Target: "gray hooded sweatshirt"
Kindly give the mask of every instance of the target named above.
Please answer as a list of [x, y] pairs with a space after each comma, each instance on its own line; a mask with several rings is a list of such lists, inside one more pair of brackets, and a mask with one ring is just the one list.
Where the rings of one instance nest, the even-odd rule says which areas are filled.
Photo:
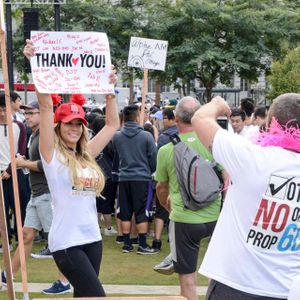
[[113, 144], [119, 156], [119, 181], [146, 181], [151, 180], [151, 176], [156, 167], [156, 156], [157, 152], [154, 139], [151, 133], [144, 131], [142, 126], [135, 122], [126, 122], [123, 128], [114, 135]]

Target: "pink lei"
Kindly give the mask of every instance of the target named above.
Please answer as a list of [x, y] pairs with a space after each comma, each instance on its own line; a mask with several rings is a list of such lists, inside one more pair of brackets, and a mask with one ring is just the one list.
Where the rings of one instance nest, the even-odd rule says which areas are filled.
[[260, 132], [255, 143], [264, 147], [271, 146], [275, 146], [294, 151], [300, 153], [300, 128], [296, 128], [294, 127], [288, 128], [288, 126], [284, 126], [284, 127], [279, 124], [275, 118], [273, 118], [270, 127], [268, 131]]

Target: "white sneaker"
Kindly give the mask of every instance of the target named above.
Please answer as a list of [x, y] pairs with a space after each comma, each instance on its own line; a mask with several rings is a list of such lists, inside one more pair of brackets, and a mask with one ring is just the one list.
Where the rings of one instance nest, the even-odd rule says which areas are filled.
[[48, 247], [43, 248], [41, 251], [40, 251], [36, 253], [31, 253], [31, 257], [38, 259], [52, 259], [53, 257]]
[[115, 236], [117, 235], [117, 231], [113, 228], [115, 227], [111, 227], [110, 229], [106, 228], [104, 230], [104, 235], [107, 236]]
[[174, 266], [171, 253], [170, 253], [161, 263], [153, 267], [154, 271], [158, 272], [158, 273], [166, 275], [170, 275], [174, 273]]

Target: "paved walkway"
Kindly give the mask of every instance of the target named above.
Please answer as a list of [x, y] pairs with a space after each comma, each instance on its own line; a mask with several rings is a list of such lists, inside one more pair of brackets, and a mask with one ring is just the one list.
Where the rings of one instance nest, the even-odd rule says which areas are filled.
[[[180, 295], [180, 290], [179, 286], [158, 286], [140, 285], [134, 286], [136, 285], [104, 285], [104, 288], [107, 294], [114, 295], [114, 294], [139, 295]], [[28, 283], [29, 292], [34, 293], [40, 293], [42, 290], [50, 287], [52, 283]], [[208, 287], [198, 287], [197, 290], [198, 295], [205, 295]], [[16, 292], [22, 292], [22, 287], [21, 283], [15, 283]]]

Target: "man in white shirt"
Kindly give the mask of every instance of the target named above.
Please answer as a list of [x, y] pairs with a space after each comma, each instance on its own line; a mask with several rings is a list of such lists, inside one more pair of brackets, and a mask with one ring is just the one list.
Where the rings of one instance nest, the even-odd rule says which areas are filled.
[[246, 125], [245, 121], [246, 119], [246, 115], [244, 111], [238, 108], [236, 108], [232, 110], [230, 117], [230, 119], [231, 125], [234, 132], [235, 133], [251, 141], [255, 136], [258, 132], [258, 127], [256, 126], [250, 125]]
[[18, 93], [11, 91], [10, 93], [11, 103], [11, 107], [12, 113], [14, 120], [18, 121], [22, 123], [24, 123], [25, 119], [25, 117], [22, 111], [21, 110], [22, 101], [20, 96]]
[[269, 111], [267, 125], [270, 131], [260, 134], [256, 145], [219, 127], [215, 118], [224, 115], [230, 116], [231, 112], [226, 102], [218, 96], [197, 111], [192, 120], [194, 128], [203, 144], [212, 151], [215, 160], [224, 166], [231, 178], [232, 183], [228, 190], [222, 211], [199, 272], [212, 279], [207, 293], [206, 300], [264, 300], [287, 299], [291, 287], [294, 280], [300, 273], [300, 208], [299, 204], [300, 198], [300, 94], [284, 94], [275, 99]]

